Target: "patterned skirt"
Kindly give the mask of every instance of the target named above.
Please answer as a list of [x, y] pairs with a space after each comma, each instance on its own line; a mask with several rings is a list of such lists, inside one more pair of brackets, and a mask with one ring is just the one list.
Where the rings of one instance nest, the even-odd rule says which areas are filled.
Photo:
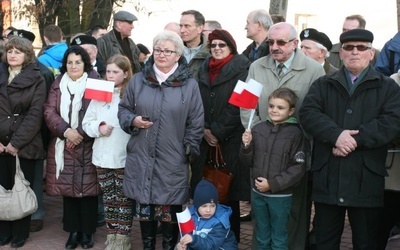
[[182, 205], [168, 205], [146, 204], [141, 204], [137, 202], [136, 203], [136, 209], [135, 218], [139, 219], [141, 221], [151, 221], [155, 220], [165, 222], [177, 222], [176, 213], [182, 212]]

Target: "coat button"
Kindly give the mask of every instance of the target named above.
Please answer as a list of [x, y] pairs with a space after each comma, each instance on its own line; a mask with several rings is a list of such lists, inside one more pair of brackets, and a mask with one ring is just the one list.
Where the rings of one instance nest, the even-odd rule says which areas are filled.
[[345, 199], [341, 198], [338, 200], [342, 203], [345, 201], [343, 200]]
[[352, 112], [352, 108], [351, 110], [350, 108], [346, 110], [347, 115], [348, 114], [352, 114], [353, 110]]
[[210, 110], [211, 115], [212, 114], [214, 113], [214, 109], [212, 107]]
[[211, 92], [210, 96], [211, 98], [215, 97], [215, 93], [213, 92]]

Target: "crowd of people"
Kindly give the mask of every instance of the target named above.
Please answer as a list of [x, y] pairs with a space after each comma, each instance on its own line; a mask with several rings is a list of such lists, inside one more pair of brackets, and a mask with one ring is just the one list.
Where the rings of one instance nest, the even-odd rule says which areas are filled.
[[[361, 15], [352, 15], [345, 18], [339, 44], [333, 44], [326, 34], [311, 27], [299, 32], [281, 16], [272, 16], [265, 10], [259, 9], [249, 13], [244, 27], [251, 42], [243, 52], [238, 51], [235, 39], [217, 20], [207, 20], [198, 10], [188, 10], [181, 13], [180, 21], [167, 23], [164, 30], [155, 35], [151, 49], [130, 39], [137, 16], [127, 11], [118, 11], [114, 16], [111, 30], [97, 25], [87, 33], [75, 34], [67, 43], [58, 25], [49, 25], [44, 30], [45, 46], [36, 57], [32, 44], [36, 36], [31, 32], [11, 27], [4, 31], [1, 44], [0, 86], [0, 185], [7, 189], [12, 189], [17, 156], [25, 176], [37, 196], [39, 209], [33, 214], [16, 221], [0, 221], [0, 246], [23, 247], [31, 232], [42, 230], [45, 211], [43, 205], [42, 186], [45, 175], [46, 195], [61, 196], [63, 203], [63, 230], [69, 233], [65, 249], [92, 248], [97, 227], [106, 224], [105, 250], [132, 249], [131, 234], [133, 220], [139, 221], [143, 250], [155, 249], [157, 234], [162, 234], [162, 249], [238, 249], [242, 218], [250, 218], [253, 223], [252, 249], [339, 250], [346, 212], [352, 229], [352, 241], [354, 249], [384, 250], [391, 233], [400, 223], [399, 147], [400, 125], [400, 37], [397, 33], [381, 50], [372, 47], [374, 36]], [[219, 202], [217, 188], [203, 177], [204, 167], [209, 160], [210, 150], [219, 146], [228, 170], [233, 176], [226, 203]], [[263, 86], [255, 111], [232, 105], [229, 100], [238, 81], [247, 82], [252, 79]], [[115, 83], [111, 101], [89, 99], [85, 97], [87, 82], [101, 79]], [[180, 235], [177, 215], [187, 205], [196, 228], [190, 234]], [[251, 203], [251, 214], [244, 216], [240, 214], [240, 200]], [[312, 205], [315, 209], [315, 217], [311, 220]]]

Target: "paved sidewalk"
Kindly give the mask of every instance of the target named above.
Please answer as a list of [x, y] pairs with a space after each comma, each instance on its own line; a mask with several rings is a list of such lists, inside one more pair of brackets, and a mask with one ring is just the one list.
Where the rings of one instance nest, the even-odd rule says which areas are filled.
[[[44, 222], [44, 228], [40, 231], [31, 234], [24, 247], [19, 249], [26, 250], [63, 250], [69, 234], [62, 230], [62, 201], [61, 197], [51, 197], [44, 195], [44, 203], [46, 211], [46, 216]], [[252, 227], [251, 222], [242, 222], [241, 227], [241, 241], [239, 245], [239, 250], [246, 250], [251, 249]], [[107, 232], [105, 226], [104, 226], [97, 229], [95, 236], [95, 244], [92, 249], [96, 250], [105, 248], [104, 242], [105, 242]], [[139, 224], [136, 220], [133, 224], [132, 235], [132, 244], [133, 250], [138, 250], [142, 249], [142, 244], [140, 238], [140, 231]], [[351, 233], [347, 220], [344, 232], [342, 238], [341, 250], [352, 250]], [[390, 243], [386, 250], [396, 250], [400, 249], [400, 239], [388, 242]], [[241, 204], [241, 208], [244, 212], [249, 210], [249, 205], [245, 202]], [[161, 244], [162, 239], [158, 236], [157, 241], [157, 250], [162, 249]], [[0, 247], [1, 250], [10, 249], [10, 244], [6, 246]], [[79, 247], [76, 249], [83, 249]]]

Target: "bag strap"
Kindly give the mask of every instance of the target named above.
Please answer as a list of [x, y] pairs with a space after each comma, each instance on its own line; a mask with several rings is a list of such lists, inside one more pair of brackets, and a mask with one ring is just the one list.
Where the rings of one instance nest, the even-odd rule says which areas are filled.
[[222, 153], [221, 149], [220, 144], [217, 144], [216, 149], [216, 156], [218, 167], [224, 168], [226, 166]]
[[390, 49], [389, 60], [389, 68], [390, 74], [396, 73], [394, 71], [394, 63], [395, 65], [394, 60], [395, 60], [394, 55], [395, 54], [393, 50], [392, 52]]
[[20, 166], [20, 162], [18, 154], [16, 156], [16, 174], [17, 174], [22, 178], [20, 179], [25, 179], [23, 172]]

